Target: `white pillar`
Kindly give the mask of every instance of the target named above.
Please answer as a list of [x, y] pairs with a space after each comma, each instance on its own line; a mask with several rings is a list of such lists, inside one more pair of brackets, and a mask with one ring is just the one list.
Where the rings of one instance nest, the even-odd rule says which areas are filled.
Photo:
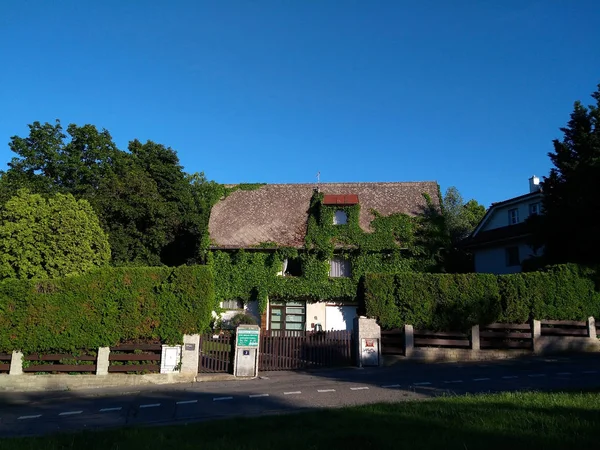
[[195, 334], [193, 335], [184, 335], [183, 338], [181, 365], [180, 373], [185, 374], [198, 374], [200, 343], [200, 335]]
[[597, 333], [595, 322], [595, 318], [591, 316], [587, 318], [588, 336], [589, 337], [595, 339], [597, 339], [598, 331]]
[[97, 366], [96, 371], [96, 375], [108, 375], [109, 363], [110, 347], [100, 347], [98, 350], [96, 366]]
[[23, 373], [23, 353], [18, 351], [13, 351], [12, 353], [10, 369], [9, 370], [9, 375], [22, 375]]
[[414, 330], [412, 325], [404, 325], [404, 345], [405, 357], [409, 357], [412, 355], [414, 347]]
[[471, 349], [474, 350], [480, 350], [480, 329], [479, 325], [476, 325], [472, 327], [471, 334]]

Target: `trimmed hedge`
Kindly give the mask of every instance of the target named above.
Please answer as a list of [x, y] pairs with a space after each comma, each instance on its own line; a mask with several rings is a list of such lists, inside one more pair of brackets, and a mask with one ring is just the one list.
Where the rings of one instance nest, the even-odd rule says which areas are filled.
[[157, 339], [167, 343], [181, 343], [183, 334], [203, 331], [210, 326], [211, 312], [216, 308], [212, 270], [206, 266], [183, 266], [176, 268], [113, 268], [103, 269], [81, 276], [46, 281], [8, 280], [0, 284], [0, 352], [20, 350], [26, 353], [64, 351], [113, 346], [125, 341]]
[[365, 308], [368, 316], [378, 318], [382, 328], [399, 328], [406, 324], [411, 324], [417, 328], [439, 330], [466, 330], [477, 323], [483, 325], [495, 322], [516, 323], [525, 323], [532, 319], [583, 320], [590, 316], [600, 317], [600, 294], [596, 289], [593, 271], [573, 265], [553, 266], [546, 271], [504, 275], [482, 274], [426, 274], [412, 273], [390, 274], [368, 274], [365, 279]]

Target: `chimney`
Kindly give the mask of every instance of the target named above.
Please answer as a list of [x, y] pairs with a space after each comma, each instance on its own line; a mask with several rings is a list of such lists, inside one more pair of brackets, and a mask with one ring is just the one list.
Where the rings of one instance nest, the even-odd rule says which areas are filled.
[[540, 178], [534, 175], [529, 179], [529, 185], [530, 193], [532, 193], [540, 191], [541, 187], [539, 183], [540, 183]]

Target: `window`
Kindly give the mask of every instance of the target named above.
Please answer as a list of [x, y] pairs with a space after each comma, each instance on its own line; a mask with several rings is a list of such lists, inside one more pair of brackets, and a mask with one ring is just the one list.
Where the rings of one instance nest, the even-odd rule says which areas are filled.
[[270, 306], [270, 325], [269, 329], [276, 331], [301, 332], [305, 330], [306, 312], [306, 306], [304, 302], [272, 302]]
[[329, 277], [351, 277], [351, 266], [350, 261], [342, 258], [333, 258], [330, 262], [330, 270]]
[[539, 215], [541, 212], [541, 207], [540, 203], [534, 203], [529, 205], [529, 214], [532, 215]]
[[244, 308], [243, 301], [240, 299], [234, 299], [232, 300], [224, 300], [222, 303], [222, 308], [230, 310], [243, 310]]
[[283, 261], [283, 266], [282, 271], [284, 276], [297, 277], [302, 276], [302, 266], [300, 258], [288, 258]]
[[343, 210], [336, 210], [334, 215], [333, 222], [334, 225], [343, 225], [347, 224], [347, 215], [345, 211]]
[[509, 220], [509, 225], [517, 224], [519, 221], [518, 209], [516, 208], [512, 209], [511, 208], [508, 212]]
[[520, 265], [519, 248], [517, 246], [513, 246], [505, 249], [506, 253], [506, 265], [507, 267], [518, 266]]

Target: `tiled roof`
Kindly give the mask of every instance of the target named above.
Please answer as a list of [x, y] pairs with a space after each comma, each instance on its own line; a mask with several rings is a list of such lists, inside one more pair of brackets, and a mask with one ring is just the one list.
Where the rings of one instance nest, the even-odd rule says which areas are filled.
[[[216, 204], [212, 209], [209, 224], [209, 231], [213, 248], [246, 248], [255, 247], [262, 243], [271, 242], [284, 246], [301, 247], [304, 243], [310, 203], [316, 184], [269, 184], [254, 190], [237, 190]], [[380, 183], [323, 183], [319, 185], [320, 191], [326, 195], [357, 195], [360, 206], [359, 224], [363, 230], [370, 231], [370, 223], [373, 218], [372, 209], [385, 216], [395, 213], [414, 215], [422, 213], [427, 204], [422, 194], [428, 194], [434, 203], [439, 203], [437, 182], [382, 182]]]

